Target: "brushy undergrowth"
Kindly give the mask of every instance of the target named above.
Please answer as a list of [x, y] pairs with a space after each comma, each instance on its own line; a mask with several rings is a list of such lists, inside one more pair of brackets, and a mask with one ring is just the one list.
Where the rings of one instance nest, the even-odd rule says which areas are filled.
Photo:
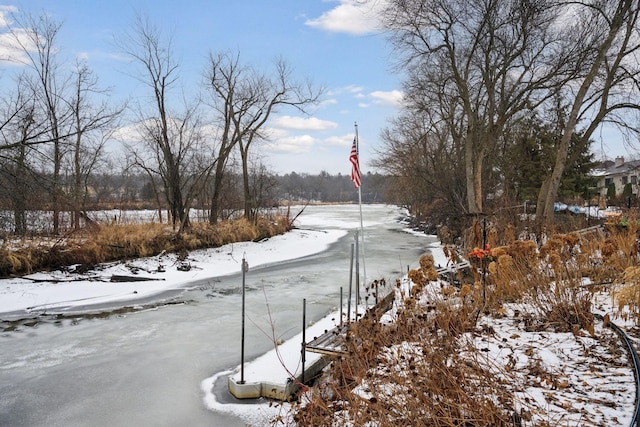
[[262, 217], [253, 222], [243, 219], [222, 221], [213, 225], [206, 223], [195, 223], [186, 231], [178, 233], [166, 224], [151, 223], [143, 224], [113, 224], [107, 223], [72, 232], [55, 239], [38, 238], [15, 241], [4, 240], [0, 246], [0, 277], [7, 277], [23, 275], [38, 271], [54, 269], [77, 264], [90, 265], [106, 262], [152, 256], [164, 252], [181, 252], [214, 247], [242, 241], [255, 241], [283, 233], [291, 229], [290, 222], [286, 217]]
[[[469, 337], [490, 333], [478, 321], [480, 316], [505, 317], [506, 306], [515, 307], [527, 330], [594, 335], [593, 293], [606, 285], [618, 304], [618, 312], [612, 314], [640, 321], [640, 268], [638, 261], [636, 228], [632, 227], [609, 227], [604, 229], [548, 236], [541, 244], [528, 240], [514, 240], [501, 246], [466, 249], [473, 266], [471, 275], [459, 274], [455, 280], [439, 281], [430, 256], [422, 256], [419, 268], [407, 273], [413, 287], [406, 289], [397, 280], [396, 301], [398, 308], [392, 322], [381, 322], [378, 315], [371, 310], [360, 322], [350, 324], [344, 347], [345, 354], [335, 359], [314, 386], [306, 388], [292, 408], [293, 422], [298, 425], [331, 426], [344, 425], [357, 426], [511, 426], [548, 424], [532, 424], [528, 403], [517, 398], [513, 392], [518, 386], [509, 381], [510, 373], [505, 369], [488, 370], [478, 350], [469, 344]], [[455, 262], [459, 255], [450, 247], [445, 252]]]

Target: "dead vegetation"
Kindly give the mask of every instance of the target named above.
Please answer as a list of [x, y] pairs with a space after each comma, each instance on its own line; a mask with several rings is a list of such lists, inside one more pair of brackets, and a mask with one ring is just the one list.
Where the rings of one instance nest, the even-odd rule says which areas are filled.
[[189, 230], [178, 233], [166, 224], [151, 223], [139, 224], [118, 224], [106, 223], [66, 234], [57, 238], [44, 238], [17, 240], [4, 239], [0, 245], [0, 277], [7, 277], [23, 275], [36, 271], [55, 269], [72, 265], [91, 265], [105, 262], [146, 257], [166, 252], [181, 252], [220, 246], [241, 241], [255, 241], [283, 233], [291, 229], [291, 222], [288, 218], [277, 216], [259, 218], [255, 221], [251, 222], [243, 218], [235, 220], [221, 221], [213, 225], [206, 223], [194, 223]]
[[[571, 333], [579, 341], [580, 337], [596, 338], [595, 320], [592, 311], [593, 293], [606, 285], [617, 302], [618, 311], [612, 315], [640, 322], [640, 270], [635, 227], [611, 227], [582, 233], [553, 234], [539, 244], [531, 240], [515, 240], [500, 246], [488, 245], [465, 250], [473, 266], [473, 275], [456, 277], [457, 287], [438, 279], [431, 256], [420, 258], [420, 268], [407, 272], [412, 287], [405, 287], [398, 279], [396, 293], [396, 308], [391, 322], [381, 321], [372, 311], [351, 327], [346, 336], [346, 354], [332, 362], [321, 379], [303, 393], [292, 409], [294, 422], [298, 425], [331, 426], [341, 425], [362, 426], [545, 426], [554, 425], [547, 420], [532, 422], [533, 404], [514, 391], [524, 389], [522, 373], [517, 374], [509, 363], [488, 369], [487, 360], [477, 346], [470, 345], [470, 339], [494, 334], [481, 319], [489, 317], [499, 319], [509, 317], [527, 331]], [[532, 361], [526, 368], [528, 374], [557, 391], [568, 387], [567, 379], [545, 371], [545, 367]], [[450, 247], [445, 252], [453, 261], [457, 255]]]

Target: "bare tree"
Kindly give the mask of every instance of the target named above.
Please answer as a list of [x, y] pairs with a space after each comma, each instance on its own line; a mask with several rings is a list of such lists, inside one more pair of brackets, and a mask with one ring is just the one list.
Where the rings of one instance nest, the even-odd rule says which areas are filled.
[[552, 95], [548, 89], [566, 66], [565, 53], [555, 48], [556, 42], [552, 29], [555, 7], [554, 1], [541, 1], [524, 2], [517, 0], [502, 1], [432, 0], [391, 0], [388, 4], [384, 20], [393, 33], [392, 40], [402, 58], [400, 64], [409, 71], [406, 83], [407, 101], [412, 111], [432, 116], [434, 125], [445, 126], [451, 143], [462, 148], [464, 162], [466, 198], [466, 213], [478, 214], [483, 212], [486, 193], [484, 186], [486, 173], [491, 167], [489, 155], [496, 149], [507, 127], [541, 104]]
[[562, 176], [567, 165], [570, 143], [580, 124], [584, 130], [580, 133], [581, 145], [588, 144], [593, 134], [603, 123], [610, 121], [625, 130], [639, 135], [640, 131], [625, 113], [639, 110], [640, 64], [639, 60], [640, 39], [638, 16], [640, 12], [640, 2], [636, 0], [604, 1], [586, 1], [567, 2], [565, 11], [561, 16], [565, 27], [561, 39], [578, 52], [574, 74], [562, 93], [563, 99], [570, 107], [566, 117], [560, 117], [558, 131], [562, 136], [557, 146], [553, 170], [542, 185], [537, 202], [537, 217], [544, 222], [551, 221]]
[[29, 195], [34, 195], [33, 181], [33, 169], [30, 163], [30, 154], [34, 149], [29, 143], [30, 136], [39, 132], [37, 122], [35, 105], [36, 101], [36, 96], [29, 86], [25, 84], [24, 75], [20, 75], [16, 81], [15, 90], [4, 98], [1, 111], [4, 123], [2, 127], [0, 158], [3, 164], [2, 172], [5, 177], [3, 181], [8, 197], [12, 203], [14, 222], [14, 234], [23, 236], [27, 231], [27, 206], [29, 202]]
[[[110, 127], [122, 109], [110, 109], [104, 99], [100, 104], [94, 103], [96, 97], [105, 93], [97, 88], [97, 80], [86, 65], [78, 65], [74, 73], [71, 67], [65, 68], [61, 63], [60, 50], [57, 43], [62, 25], [45, 14], [37, 18], [30, 15], [14, 16], [9, 34], [21, 53], [13, 59], [24, 67], [17, 87], [19, 91], [32, 93], [34, 101], [25, 111], [16, 110], [15, 117], [6, 116], [9, 121], [20, 120], [23, 131], [15, 141], [5, 137], [0, 147], [3, 151], [16, 147], [20, 153], [26, 154], [26, 147], [38, 148], [29, 153], [43, 155], [50, 145], [49, 162], [41, 176], [49, 176], [50, 180], [46, 184], [50, 194], [50, 203], [53, 214], [53, 232], [58, 234], [60, 225], [60, 210], [70, 207], [74, 213], [74, 225], [79, 228], [79, 218], [86, 180], [98, 158]], [[74, 182], [68, 186], [71, 190], [70, 194], [66, 193], [66, 183], [61, 182], [64, 163], [68, 162]], [[103, 139], [93, 147], [90, 142], [96, 142], [95, 133], [100, 133]], [[27, 130], [24, 126], [24, 117], [30, 117], [32, 123]]]
[[213, 164], [202, 161], [206, 153], [196, 106], [185, 106], [182, 112], [172, 113], [169, 108], [177, 101], [169, 95], [178, 83], [178, 62], [173, 58], [171, 40], [163, 41], [160, 31], [144, 18], [138, 17], [131, 33], [119, 44], [142, 70], [138, 79], [151, 89], [154, 109], [148, 114], [144, 108], [139, 109], [139, 127], [146, 148], [151, 148], [153, 156], [149, 157], [145, 151], [132, 148], [132, 153], [137, 164], [150, 174], [161, 177], [173, 227], [179, 226], [180, 232], [190, 226], [188, 211], [191, 203], [201, 190], [209, 175]]
[[31, 78], [29, 80], [33, 90], [37, 95], [38, 103], [35, 108], [42, 110], [46, 118], [46, 139], [31, 142], [42, 144], [46, 141], [52, 143], [52, 172], [50, 185], [51, 203], [53, 214], [53, 230], [54, 234], [59, 232], [60, 211], [63, 192], [60, 175], [64, 153], [65, 138], [69, 136], [67, 130], [71, 116], [71, 112], [63, 102], [67, 85], [68, 77], [59, 69], [57, 41], [61, 27], [60, 23], [53, 21], [48, 15], [44, 14], [37, 18], [28, 15], [23, 18], [14, 17], [16, 24], [9, 29], [10, 33], [26, 58], [24, 65], [29, 69]]
[[255, 207], [251, 195], [249, 165], [249, 151], [253, 142], [267, 138], [264, 132], [264, 126], [278, 107], [292, 107], [306, 115], [306, 107], [316, 103], [323, 89], [314, 89], [310, 82], [298, 83], [293, 80], [290, 67], [281, 59], [276, 63], [274, 76], [263, 74], [250, 67], [241, 65], [239, 52], [235, 55], [227, 53], [211, 54], [207, 74], [207, 85], [210, 95], [209, 104], [214, 112], [214, 120], [219, 130], [217, 147], [216, 168], [214, 173], [210, 217], [210, 223], [216, 222], [220, 213], [221, 187], [227, 164], [233, 149], [238, 146], [240, 152], [242, 167], [245, 216], [250, 219]]
[[437, 126], [429, 120], [429, 115], [422, 112], [405, 111], [402, 115], [394, 120], [389, 128], [385, 129], [382, 134], [383, 146], [378, 150], [374, 165], [384, 170], [393, 177], [391, 201], [405, 206], [420, 219], [428, 213], [431, 219], [459, 217], [466, 207], [465, 192], [465, 180], [462, 149], [459, 145], [451, 143], [446, 126]]
[[249, 177], [250, 185], [249, 197], [252, 199], [250, 204], [245, 203], [245, 210], [248, 204], [254, 211], [249, 214], [249, 218], [256, 218], [260, 209], [267, 207], [272, 207], [274, 204], [275, 196], [277, 185], [277, 181], [274, 175], [265, 164], [258, 160], [251, 168]]
[[69, 99], [68, 103], [70, 109], [73, 113], [73, 122], [72, 126], [73, 142], [70, 148], [72, 154], [71, 174], [73, 181], [71, 186], [70, 203], [72, 210], [72, 222], [75, 229], [80, 228], [80, 217], [87, 218], [84, 209], [88, 187], [87, 180], [102, 158], [104, 145], [111, 136], [116, 122], [125, 107], [111, 108], [103, 98], [99, 104], [94, 102], [94, 98], [107, 96], [106, 92], [99, 88], [97, 79], [86, 64], [77, 63], [73, 80], [74, 97]]

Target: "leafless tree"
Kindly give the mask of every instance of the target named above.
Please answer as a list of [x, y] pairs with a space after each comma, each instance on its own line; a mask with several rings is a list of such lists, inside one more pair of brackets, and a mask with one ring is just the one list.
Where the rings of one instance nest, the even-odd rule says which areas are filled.
[[555, 40], [551, 34], [554, 12], [553, 1], [539, 1], [524, 2], [517, 0], [505, 1], [429, 0], [414, 1], [404, 0], [390, 0], [384, 20], [393, 32], [392, 40], [402, 56], [401, 64], [409, 70], [406, 88], [412, 109], [439, 116], [436, 123], [446, 123], [452, 143], [463, 147], [466, 182], [466, 213], [477, 214], [483, 212], [484, 182], [483, 174], [487, 169], [487, 157], [494, 150], [508, 125], [521, 117], [523, 111], [534, 108], [551, 95], [542, 89], [547, 88], [565, 64], [558, 60], [558, 51], [554, 48]]
[[[97, 87], [97, 79], [85, 64], [79, 65], [74, 72], [71, 67], [63, 67], [60, 48], [57, 44], [62, 25], [44, 14], [38, 17], [30, 15], [13, 16], [13, 23], [8, 33], [21, 53], [13, 59], [23, 66], [23, 72], [17, 80], [16, 90], [32, 94], [34, 102], [23, 108], [16, 109], [14, 116], [6, 115], [8, 122], [19, 120], [22, 131], [16, 140], [4, 137], [0, 149], [9, 150], [15, 147], [21, 154], [15, 159], [20, 160], [26, 153], [26, 147], [33, 147], [30, 153], [42, 155], [48, 151], [49, 165], [45, 166], [41, 177], [49, 176], [51, 180], [46, 185], [50, 192], [50, 202], [53, 213], [53, 232], [58, 234], [60, 225], [60, 210], [70, 207], [74, 214], [74, 225], [78, 227], [82, 201], [84, 193], [83, 184], [99, 157], [104, 139], [96, 146], [91, 146], [90, 141], [95, 142], [94, 134], [99, 133], [104, 137], [122, 109], [110, 109], [104, 99], [98, 104], [95, 98], [105, 94]], [[70, 186], [63, 182], [61, 175], [66, 162], [71, 166], [69, 170], [74, 182]], [[26, 127], [25, 117], [29, 117], [30, 125]], [[70, 194], [65, 190], [71, 188]]]
[[[17, 46], [21, 49], [25, 65], [29, 71], [29, 81], [33, 90], [37, 95], [37, 103], [36, 108], [44, 112], [46, 126], [41, 126], [46, 132], [46, 137], [42, 139], [31, 139], [32, 144], [43, 144], [48, 141], [52, 144], [51, 167], [52, 172], [50, 186], [51, 208], [53, 212], [53, 233], [59, 233], [59, 227], [61, 204], [63, 197], [63, 191], [60, 174], [64, 155], [65, 138], [70, 135], [68, 131], [72, 114], [63, 101], [66, 95], [68, 76], [59, 68], [57, 39], [62, 25], [45, 14], [36, 18], [30, 15], [20, 16], [14, 16], [14, 25], [10, 27], [9, 32]], [[23, 141], [18, 143], [24, 145]]]
[[4, 124], [0, 133], [1, 143], [0, 158], [2, 162], [3, 186], [8, 198], [12, 204], [14, 224], [14, 234], [23, 236], [27, 231], [27, 208], [30, 196], [35, 193], [34, 182], [33, 152], [35, 148], [29, 144], [30, 138], [35, 134], [39, 134], [38, 124], [39, 120], [36, 116], [36, 95], [30, 86], [25, 84], [24, 75], [19, 75], [14, 90], [3, 97], [1, 112]]
[[[249, 196], [252, 202], [248, 204], [245, 201], [245, 211], [249, 205], [253, 211], [249, 214], [249, 218], [256, 218], [260, 209], [272, 207], [274, 204], [277, 181], [274, 175], [262, 161], [256, 160], [250, 169], [249, 180]], [[245, 198], [247, 197], [245, 193]]]
[[213, 121], [219, 130], [216, 153], [216, 166], [214, 171], [210, 217], [210, 222], [215, 223], [220, 215], [221, 185], [231, 153], [236, 146], [239, 148], [242, 165], [245, 216], [250, 217], [255, 208], [250, 189], [249, 152], [251, 145], [256, 141], [265, 139], [264, 126], [275, 111], [280, 107], [292, 107], [306, 115], [306, 109], [317, 101], [322, 92], [321, 88], [315, 89], [310, 82], [300, 83], [293, 79], [291, 68], [282, 60], [277, 61], [273, 76], [260, 72], [253, 68], [240, 64], [240, 53], [233, 54], [226, 52], [217, 54], [210, 54], [210, 59], [206, 74], [207, 89], [210, 95], [208, 102], [214, 113]]
[[595, 132], [603, 123], [610, 122], [637, 136], [640, 131], [628, 113], [640, 110], [639, 86], [640, 66], [639, 58], [640, 40], [638, 17], [640, 10], [640, 0], [607, 1], [603, 0], [566, 1], [558, 24], [564, 27], [560, 38], [577, 52], [574, 71], [569, 82], [563, 87], [562, 98], [569, 106], [567, 115], [560, 118], [558, 131], [562, 136], [557, 146], [553, 171], [544, 182], [538, 197], [536, 214], [541, 221], [549, 222], [552, 218], [561, 178], [567, 164], [570, 142], [579, 125], [582, 144], [587, 144]]
[[138, 126], [144, 145], [138, 148], [132, 146], [131, 151], [136, 163], [146, 171], [161, 178], [164, 192], [169, 208], [172, 224], [182, 231], [190, 226], [189, 215], [190, 205], [201, 190], [209, 175], [213, 165], [207, 157], [207, 153], [197, 109], [197, 105], [185, 105], [180, 112], [173, 112], [172, 108], [181, 101], [177, 96], [172, 97], [171, 91], [176, 88], [178, 81], [178, 63], [173, 56], [171, 39], [164, 40], [159, 29], [152, 25], [148, 20], [139, 16], [131, 31], [119, 44], [142, 70], [137, 78], [152, 91], [153, 107], [151, 112], [140, 106], [138, 112]]
[[[390, 196], [393, 202], [406, 206], [415, 215], [421, 219], [423, 214], [432, 214], [436, 211], [442, 218], [453, 217], [465, 209], [465, 184], [462, 147], [452, 143], [446, 126], [439, 126], [431, 121], [429, 115], [422, 112], [405, 111], [390, 124], [382, 133], [383, 144], [377, 152], [375, 165], [394, 177]], [[437, 219], [433, 214], [432, 219]]]
[[[84, 210], [88, 189], [87, 181], [91, 173], [96, 170], [96, 165], [102, 160], [105, 145], [115, 129], [115, 125], [125, 107], [111, 108], [104, 98], [107, 92], [100, 88], [96, 77], [86, 64], [77, 63], [73, 76], [74, 96], [67, 101], [73, 114], [72, 130], [73, 142], [70, 147], [71, 153], [71, 175], [74, 181], [70, 187], [69, 202], [72, 212], [72, 221], [75, 229], [80, 228], [80, 217], [87, 218]], [[98, 104], [98, 97], [103, 98]]]

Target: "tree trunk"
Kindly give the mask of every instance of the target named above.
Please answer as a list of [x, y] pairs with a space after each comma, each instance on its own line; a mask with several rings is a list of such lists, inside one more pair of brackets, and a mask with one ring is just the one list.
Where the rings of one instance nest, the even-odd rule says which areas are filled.
[[474, 168], [473, 153], [473, 149], [472, 145], [469, 141], [465, 141], [465, 172], [466, 180], [467, 202], [467, 213], [473, 214], [479, 212], [476, 202], [475, 185], [474, 186], [475, 179]]
[[[80, 228], [80, 217], [81, 201], [82, 171], [80, 157], [80, 149], [82, 136], [82, 132], [78, 131], [76, 138], [74, 157], [74, 173], [75, 175], [73, 193], [73, 226], [76, 231]], [[76, 112], [77, 117], [80, 112]]]
[[221, 208], [220, 204], [222, 188], [222, 184], [224, 173], [224, 164], [219, 159], [216, 167], [216, 171], [214, 175], [210, 209], [209, 218], [209, 223], [213, 225], [217, 222], [220, 216]]
[[249, 176], [248, 161], [248, 155], [249, 141], [245, 147], [241, 140], [239, 143], [239, 147], [241, 155], [242, 167], [243, 183], [244, 205], [244, 216], [247, 220], [252, 221], [254, 220], [254, 209], [252, 196], [251, 196]]
[[554, 206], [557, 196], [562, 176], [565, 168], [568, 155], [569, 142], [572, 135], [564, 133], [559, 146], [556, 152], [556, 160], [551, 174], [544, 180], [538, 197], [536, 209], [536, 218], [544, 224], [552, 220], [554, 213]]
[[[626, 0], [620, 2], [614, 15], [610, 20], [610, 26], [606, 39], [597, 47], [597, 54], [595, 58], [576, 93], [568, 119], [563, 131], [562, 137], [556, 152], [556, 159], [552, 173], [546, 180], [540, 191], [536, 211], [536, 218], [543, 223], [550, 222], [553, 218], [555, 201], [557, 197], [561, 179], [566, 165], [570, 141], [577, 125], [580, 112], [583, 107], [587, 93], [604, 63], [608, 53], [624, 22], [624, 18], [631, 8], [633, 2]], [[609, 74], [616, 70], [609, 70]], [[600, 101], [606, 103], [605, 99]]]
[[476, 156], [474, 152], [474, 145], [471, 141], [467, 140], [465, 142], [465, 172], [466, 180], [467, 202], [467, 213], [472, 214], [477, 214], [482, 213], [483, 207], [482, 180], [482, 170], [483, 156], [479, 154]]
[[474, 184], [475, 206], [477, 211], [473, 213], [483, 213], [483, 184], [482, 180], [483, 170], [484, 157], [486, 157], [480, 152], [475, 160], [474, 180]]
[[23, 131], [23, 143], [20, 147], [16, 167], [16, 191], [12, 194], [14, 211], [15, 235], [24, 236], [27, 230], [26, 217], [26, 199], [27, 195], [26, 182], [26, 176], [27, 176], [25, 163], [26, 151], [24, 143], [26, 139], [26, 127]]

